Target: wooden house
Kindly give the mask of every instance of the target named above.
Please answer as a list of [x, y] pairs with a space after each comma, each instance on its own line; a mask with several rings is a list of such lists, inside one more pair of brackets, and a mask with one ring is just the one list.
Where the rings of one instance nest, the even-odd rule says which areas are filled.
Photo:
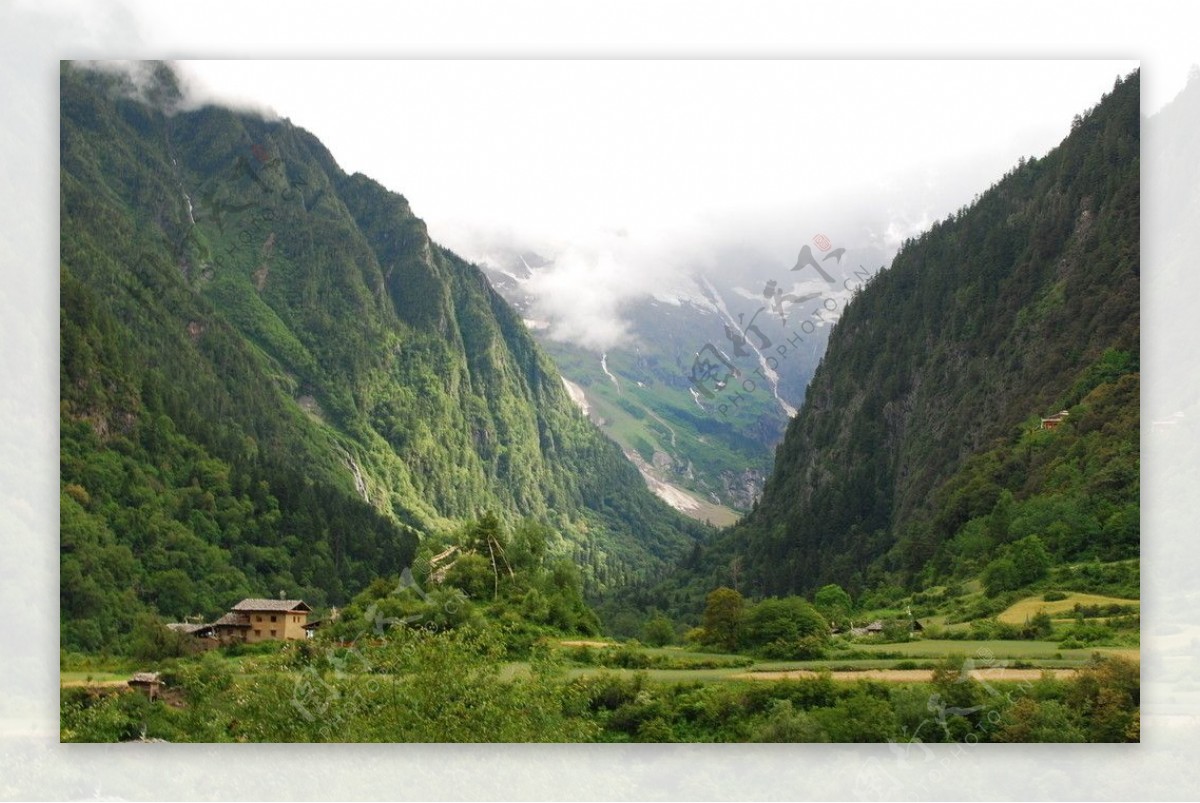
[[235, 643], [251, 643], [268, 640], [288, 640], [309, 638], [319, 623], [313, 623], [309, 627], [308, 617], [312, 609], [301, 600], [246, 598], [234, 605], [231, 610], [213, 622], [205, 624], [187, 622], [167, 624], [168, 629], [192, 636], [201, 648], [208, 648]]
[[1054, 429], [1064, 420], [1069, 416], [1069, 411], [1063, 410], [1058, 413], [1046, 418], [1041, 418], [1041, 429], [1046, 430]]
[[250, 628], [249, 617], [245, 614], [228, 612], [211, 624], [214, 636], [221, 644], [227, 644], [247, 641], [246, 634]]
[[233, 621], [235, 627], [243, 628], [244, 639], [248, 644], [266, 640], [296, 640], [308, 637], [305, 627], [312, 609], [301, 600], [247, 598], [236, 604], [229, 613], [235, 615]]
[[127, 683], [133, 689], [141, 692], [147, 695], [152, 702], [159, 697], [161, 690], [161, 684], [160, 675], [155, 672], [141, 672], [133, 675]]
[[865, 636], [878, 635], [883, 633], [884, 628], [881, 620], [876, 620], [863, 627], [851, 627], [850, 631], [850, 635], [855, 636]]

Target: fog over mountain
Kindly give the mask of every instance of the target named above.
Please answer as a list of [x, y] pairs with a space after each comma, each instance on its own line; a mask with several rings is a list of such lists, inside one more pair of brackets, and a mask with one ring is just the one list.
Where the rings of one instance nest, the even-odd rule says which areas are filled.
[[555, 336], [597, 350], [631, 342], [631, 322], [621, 314], [624, 304], [648, 294], [691, 289], [690, 275], [700, 273], [719, 284], [764, 283], [769, 270], [787, 270], [803, 245], [819, 232], [850, 250], [872, 249], [885, 263], [903, 240], [964, 205], [1023, 156], [1044, 155], [1073, 116], [1134, 66], [1129, 62], [958, 62], [654, 61], [409, 62], [183, 62], [195, 94], [268, 104], [300, 125], [319, 132], [348, 172], [361, 171], [406, 194], [436, 238], [470, 260], [500, 264], [506, 255], [533, 252], [555, 263], [530, 287], [545, 315], [556, 317]]

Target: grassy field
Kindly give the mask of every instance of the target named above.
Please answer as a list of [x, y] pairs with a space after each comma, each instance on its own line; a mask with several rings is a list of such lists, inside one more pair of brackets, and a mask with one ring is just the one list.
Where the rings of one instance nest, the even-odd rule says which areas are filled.
[[116, 683], [126, 683], [133, 673], [70, 671], [62, 671], [60, 675], [60, 685], [65, 686], [98, 685]]
[[[714, 668], [662, 668], [632, 669], [595, 666], [573, 666], [568, 669], [569, 676], [577, 677], [608, 673], [624, 676], [643, 674], [650, 680], [667, 683], [698, 681], [708, 682], [739, 681], [757, 677], [763, 679], [791, 679], [811, 676], [813, 672], [828, 671], [838, 680], [873, 679], [900, 682], [925, 681], [938, 661], [951, 656], [974, 658], [979, 670], [1013, 674], [1015, 680], [1020, 673], [1038, 675], [1043, 668], [1057, 673], [1068, 672], [1088, 664], [1095, 653], [1139, 660], [1138, 649], [1103, 647], [1064, 650], [1055, 642], [999, 640], [920, 640], [905, 643], [853, 645], [859, 653], [880, 653], [880, 658], [838, 658], [836, 653], [825, 659], [806, 661], [778, 661], [756, 660], [748, 666], [731, 665]], [[635, 651], [650, 656], [666, 657], [678, 662], [745, 661], [745, 656], [695, 651], [679, 647], [634, 647]], [[1007, 666], [1019, 662], [1020, 667]]]
[[1137, 607], [1141, 604], [1137, 599], [1127, 599], [1082, 593], [1069, 593], [1065, 599], [1047, 602], [1040, 594], [1027, 597], [1018, 601], [997, 616], [998, 621], [1013, 624], [1022, 624], [1040, 611], [1044, 611], [1052, 617], [1061, 614], [1070, 614], [1076, 604], [1083, 606], [1096, 606], [1117, 605]]
[[1093, 653], [1122, 656], [1136, 659], [1139, 654], [1137, 649], [1105, 647], [1062, 649], [1057, 642], [1014, 640], [939, 640], [929, 639], [890, 644], [859, 644], [856, 648], [865, 652], [898, 653], [909, 657], [938, 658], [955, 655], [980, 658], [989, 657], [1000, 659], [1025, 660], [1030, 662], [1051, 659], [1082, 664], [1088, 661]]
[[[759, 660], [736, 654], [706, 652], [679, 646], [649, 647], [604, 640], [565, 640], [555, 645], [570, 677], [586, 677], [604, 673], [625, 677], [641, 674], [651, 681], [665, 683], [712, 682], [736, 682], [751, 679], [797, 679], [828, 670], [836, 680], [876, 679], [904, 682], [925, 681], [934, 667], [946, 657], [973, 658], [980, 669], [1002, 668], [1003, 672], [1069, 671], [1088, 664], [1096, 653], [1139, 661], [1140, 654], [1137, 648], [1101, 647], [1066, 649], [1051, 641], [924, 639], [898, 643], [855, 643], [818, 660]], [[61, 686], [122, 685], [133, 673], [116, 666], [103, 666], [88, 670], [74, 668], [60, 672]], [[247, 681], [264, 670], [261, 655], [220, 656], [238, 681]], [[645, 668], [603, 666], [610, 654], [618, 652], [642, 654], [658, 665]], [[529, 675], [529, 664], [522, 660], [505, 663], [501, 675], [509, 678]], [[1074, 595], [1071, 604], [1108, 604], [1113, 599], [1091, 595]]]

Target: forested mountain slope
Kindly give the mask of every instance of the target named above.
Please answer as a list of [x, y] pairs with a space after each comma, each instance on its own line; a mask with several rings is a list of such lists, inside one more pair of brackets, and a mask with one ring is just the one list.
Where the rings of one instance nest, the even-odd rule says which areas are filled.
[[[1067, 138], [1044, 158], [1024, 161], [968, 206], [903, 246], [892, 264], [854, 298], [836, 327], [799, 413], [791, 422], [757, 508], [707, 550], [691, 555], [682, 583], [701, 589], [737, 584], [753, 595], [806, 592], [832, 581], [858, 592], [887, 585], [928, 585], [1013, 561], [1032, 543], [1053, 561], [1136, 557], [1138, 550], [1139, 178], [1139, 75], [1118, 82], [1095, 108], [1077, 117]], [[1040, 418], [1065, 409], [1071, 413], [1056, 430], [1040, 430]]]
[[63, 63], [61, 82], [61, 286], [62, 612], [64, 645], [98, 648], [120, 637], [143, 611], [173, 617], [214, 614], [240, 597], [288, 593], [318, 604], [343, 602], [376, 576], [397, 572], [411, 560], [421, 533], [491, 511], [543, 520], [561, 536], [554, 548], [579, 562], [591, 587], [603, 589], [654, 576], [704, 532], [655, 500], [621, 452], [575, 409], [556, 370], [478, 270], [433, 242], [405, 199], [361, 175], [346, 175], [315, 136], [291, 124], [213, 106], [183, 111], [176, 76], [161, 64], [148, 84]]

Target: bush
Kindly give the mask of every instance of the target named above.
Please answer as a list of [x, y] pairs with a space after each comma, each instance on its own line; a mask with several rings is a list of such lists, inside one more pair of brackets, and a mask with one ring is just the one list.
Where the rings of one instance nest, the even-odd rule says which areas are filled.
[[773, 660], [813, 660], [822, 658], [825, 654], [826, 639], [813, 635], [795, 639], [787, 639], [781, 638], [755, 649], [755, 654], [761, 657]]
[[750, 606], [746, 611], [742, 622], [740, 642], [743, 646], [773, 657], [799, 659], [803, 656], [819, 657], [829, 640], [829, 626], [823, 616], [807, 601], [799, 597], [787, 597], [782, 599], [770, 598]]
[[174, 670], [164, 673], [162, 679], [167, 686], [180, 688], [188, 695], [189, 701], [193, 703], [210, 698], [230, 688], [233, 682], [233, 675], [226, 662], [213, 653], [208, 652], [198, 661], [181, 664]]
[[1055, 590], [1051, 590], [1043, 593], [1043, 600], [1047, 602], [1060, 601], [1066, 599], [1068, 595], [1061, 591]]
[[116, 742], [132, 740], [139, 737], [153, 705], [143, 694], [126, 690], [97, 692], [86, 688], [64, 688], [60, 696], [60, 739], [64, 742]]
[[186, 656], [194, 652], [195, 647], [191, 636], [171, 630], [156, 616], [149, 614], [143, 614], [136, 619], [131, 637], [131, 653], [135, 658], [145, 661], [155, 661]]
[[829, 742], [829, 737], [825, 731], [812, 716], [805, 712], [795, 710], [790, 700], [774, 700], [766, 721], [755, 730], [750, 741], [775, 743], [792, 742]]
[[1075, 649], [1080, 647], [1108, 643], [1112, 641], [1116, 635], [1115, 631], [1107, 625], [1096, 623], [1081, 623], [1077, 622], [1066, 631], [1064, 640], [1060, 646], [1069, 649]]
[[1052, 635], [1053, 629], [1052, 621], [1049, 615], [1043, 609], [1036, 614], [1021, 628], [1020, 633], [1021, 638], [1031, 640], [1035, 640], [1047, 638]]
[[989, 640], [1016, 640], [1024, 638], [1020, 628], [1015, 625], [1004, 623], [994, 619], [986, 619], [972, 622], [968, 631], [970, 639]]
[[851, 693], [832, 708], [825, 708], [812, 712], [813, 719], [828, 735], [830, 740], [836, 742], [884, 742], [895, 736], [898, 729], [897, 717], [889, 700], [878, 698], [862, 688]]
[[675, 639], [675, 630], [672, 621], [661, 614], [657, 614], [649, 619], [645, 624], [642, 631], [643, 639], [646, 643], [654, 647], [661, 647], [673, 643]]

